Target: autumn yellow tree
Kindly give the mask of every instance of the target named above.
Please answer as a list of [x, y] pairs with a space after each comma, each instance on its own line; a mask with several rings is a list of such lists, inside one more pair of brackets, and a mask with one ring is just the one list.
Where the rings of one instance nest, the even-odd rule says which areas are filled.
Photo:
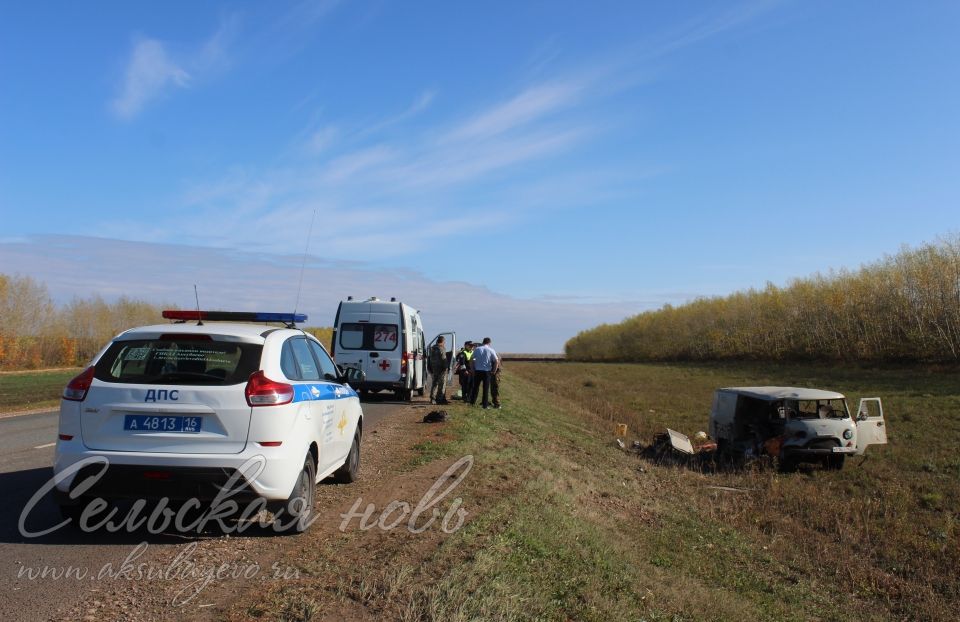
[[960, 361], [960, 236], [956, 235], [914, 249], [908, 248], [853, 271], [843, 270], [797, 279], [782, 288], [769, 283], [761, 290], [748, 290], [721, 297], [698, 299], [677, 307], [669, 306], [635, 316], [617, 325], [603, 325], [583, 332], [566, 342], [566, 355], [570, 359], [608, 361], [710, 360], [741, 359], [772, 360], [897, 361]]

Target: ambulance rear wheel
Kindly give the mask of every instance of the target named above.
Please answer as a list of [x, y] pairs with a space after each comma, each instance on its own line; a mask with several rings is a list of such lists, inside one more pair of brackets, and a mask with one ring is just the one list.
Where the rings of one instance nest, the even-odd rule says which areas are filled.
[[408, 402], [412, 401], [412, 389], [400, 389], [396, 391], [396, 396], [398, 400]]

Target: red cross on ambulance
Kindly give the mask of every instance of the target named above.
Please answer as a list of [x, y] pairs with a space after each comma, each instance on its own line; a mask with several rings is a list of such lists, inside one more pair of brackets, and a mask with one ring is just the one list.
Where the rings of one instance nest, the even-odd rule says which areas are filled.
[[383, 359], [378, 366], [382, 369], [380, 370], [386, 371], [390, 368], [391, 364], [389, 360], [385, 359]]

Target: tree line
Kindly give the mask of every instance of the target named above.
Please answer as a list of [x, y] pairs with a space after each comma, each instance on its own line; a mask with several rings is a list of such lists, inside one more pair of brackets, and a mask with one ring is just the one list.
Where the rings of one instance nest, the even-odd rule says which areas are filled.
[[[107, 342], [119, 333], [132, 327], [168, 322], [161, 317], [162, 309], [174, 309], [178, 306], [152, 303], [123, 296], [110, 303], [97, 294], [87, 298], [75, 298], [66, 304], [58, 305], [54, 303], [45, 285], [28, 276], [12, 276], [0, 274], [0, 371], [80, 366], [91, 360]], [[329, 344], [331, 328], [305, 328], [319, 337], [325, 345]]]
[[769, 283], [762, 289], [752, 289], [721, 297], [701, 298], [680, 306], [666, 305], [658, 310], [642, 313], [617, 324], [606, 324], [582, 332], [565, 344], [567, 358], [588, 361], [811, 360], [882, 362], [954, 362], [960, 359], [960, 234], [915, 248], [904, 247], [900, 252], [854, 270], [842, 270], [794, 280], [783, 288]]

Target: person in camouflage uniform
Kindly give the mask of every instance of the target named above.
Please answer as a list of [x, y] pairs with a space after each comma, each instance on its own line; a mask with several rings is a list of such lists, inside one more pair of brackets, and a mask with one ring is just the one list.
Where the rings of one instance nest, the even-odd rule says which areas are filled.
[[445, 388], [447, 372], [449, 364], [447, 359], [445, 347], [445, 337], [439, 336], [436, 343], [431, 347], [428, 356], [428, 370], [432, 377], [431, 381], [430, 396], [431, 403], [442, 404], [448, 404], [445, 393]]

